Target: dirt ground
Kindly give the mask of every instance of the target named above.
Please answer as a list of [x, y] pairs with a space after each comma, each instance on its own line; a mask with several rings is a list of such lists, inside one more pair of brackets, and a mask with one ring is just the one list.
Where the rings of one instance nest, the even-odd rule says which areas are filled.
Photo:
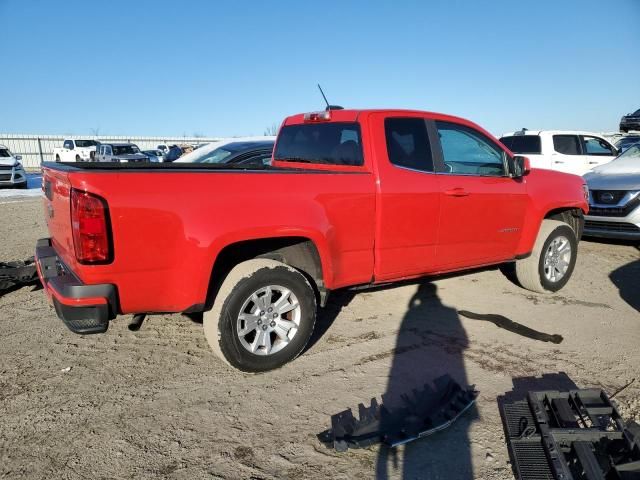
[[[514, 286], [496, 269], [367, 291], [335, 293], [319, 319], [317, 334], [303, 356], [276, 372], [250, 376], [231, 369], [211, 355], [200, 324], [182, 315], [152, 316], [137, 333], [127, 330], [128, 317], [117, 318], [106, 334], [85, 337], [72, 334], [58, 319], [41, 291], [25, 288], [0, 296], [0, 478], [97, 478], [349, 479], [354, 478], [513, 479], [497, 405], [497, 397], [517, 387], [603, 386], [611, 393], [634, 378], [639, 379], [615, 398], [625, 417], [640, 420], [640, 254], [636, 246], [583, 240], [573, 280], [557, 295], [536, 295]], [[393, 451], [377, 447], [338, 453], [321, 445], [315, 435], [330, 426], [330, 415], [382, 395], [392, 399], [445, 373], [478, 389], [478, 405], [447, 430]], [[0, 262], [30, 257], [35, 240], [46, 235], [40, 200], [0, 203]], [[558, 344], [537, 341], [458, 314], [458, 310], [498, 314], [545, 333], [561, 335], [565, 340]]]

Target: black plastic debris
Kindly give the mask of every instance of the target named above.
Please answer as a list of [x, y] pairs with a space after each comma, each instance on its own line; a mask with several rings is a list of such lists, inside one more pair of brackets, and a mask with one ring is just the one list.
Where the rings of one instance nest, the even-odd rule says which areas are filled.
[[33, 257], [23, 261], [0, 262], [0, 296], [8, 291], [22, 286], [33, 285], [39, 283], [37, 272]]
[[381, 442], [393, 447], [398, 446], [435, 433], [448, 427], [476, 402], [477, 393], [473, 386], [464, 389], [449, 376], [446, 375], [435, 380], [434, 388], [426, 384], [422, 390], [414, 390], [409, 394], [401, 396], [403, 405], [395, 409], [388, 409], [374, 398], [369, 407], [359, 404], [359, 418], [354, 417], [351, 408], [331, 416], [331, 429], [318, 434], [319, 441], [342, 452], [352, 448], [361, 448]]
[[514, 472], [518, 480], [640, 480], [640, 426], [633, 422], [626, 425], [605, 392], [599, 389], [580, 389], [582, 390], [528, 392], [526, 399], [502, 402], [500, 409]]

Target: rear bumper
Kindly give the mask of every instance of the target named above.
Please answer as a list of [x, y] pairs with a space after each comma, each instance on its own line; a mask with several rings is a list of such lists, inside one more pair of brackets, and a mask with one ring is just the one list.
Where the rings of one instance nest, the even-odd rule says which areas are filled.
[[72, 332], [81, 334], [102, 333], [108, 329], [109, 320], [115, 318], [117, 310], [117, 292], [115, 286], [111, 284], [85, 285], [76, 276], [61, 260], [52, 246], [49, 237], [37, 241], [35, 259], [39, 277], [46, 293], [53, 304], [58, 316]]

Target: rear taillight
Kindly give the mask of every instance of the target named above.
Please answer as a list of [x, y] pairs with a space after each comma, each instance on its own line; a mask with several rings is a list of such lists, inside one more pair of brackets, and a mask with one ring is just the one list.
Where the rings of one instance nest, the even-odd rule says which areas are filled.
[[105, 200], [95, 195], [73, 189], [71, 193], [71, 212], [72, 228], [76, 257], [81, 264], [98, 264], [111, 262], [113, 253], [111, 244], [108, 208]]

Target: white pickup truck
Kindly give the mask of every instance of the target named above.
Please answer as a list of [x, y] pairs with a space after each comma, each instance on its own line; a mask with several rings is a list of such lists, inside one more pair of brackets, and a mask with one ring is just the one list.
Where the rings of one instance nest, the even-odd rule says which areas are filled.
[[57, 147], [53, 149], [53, 157], [56, 162], [72, 162], [93, 161], [98, 143], [96, 140], [80, 139], [76, 140], [72, 139], [65, 139], [63, 143], [63, 147]]
[[582, 176], [594, 168], [609, 162], [619, 154], [619, 150], [603, 137], [595, 133], [575, 131], [538, 131], [523, 129], [519, 131], [504, 134], [499, 140], [514, 153], [525, 156], [530, 159], [531, 167], [555, 170]]

